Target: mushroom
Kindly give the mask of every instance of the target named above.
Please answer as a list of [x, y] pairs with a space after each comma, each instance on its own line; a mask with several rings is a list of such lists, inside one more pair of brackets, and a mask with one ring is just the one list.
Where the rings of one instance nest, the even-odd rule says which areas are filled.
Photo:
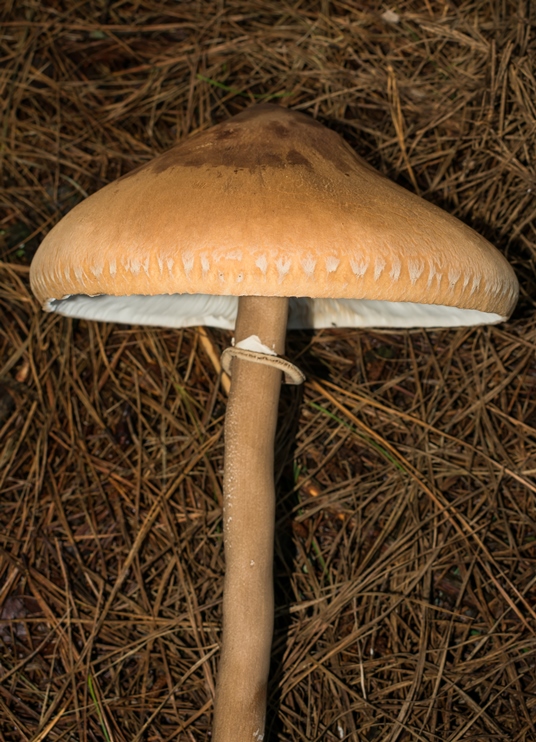
[[273, 618], [272, 570], [274, 517], [273, 447], [281, 379], [299, 384], [303, 374], [283, 357], [288, 318], [288, 327], [437, 327], [497, 323], [510, 316], [519, 288], [512, 268], [495, 248], [463, 223], [383, 177], [356, 154], [340, 136], [309, 117], [275, 105], [258, 105], [181, 143], [140, 168], [110, 184], [73, 209], [50, 232], [36, 253], [31, 269], [31, 288], [46, 310], [86, 319], [175, 327], [202, 324], [235, 330], [235, 345], [224, 352], [221, 364], [233, 373], [225, 425], [224, 520], [225, 568], [222, 651], [217, 685], [213, 737], [216, 742], [249, 742], [263, 739]]

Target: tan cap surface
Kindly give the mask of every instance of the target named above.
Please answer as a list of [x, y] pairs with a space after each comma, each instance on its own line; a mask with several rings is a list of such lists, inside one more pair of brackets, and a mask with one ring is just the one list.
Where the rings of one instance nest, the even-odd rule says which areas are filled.
[[37, 251], [31, 270], [32, 290], [43, 304], [73, 294], [122, 296], [172, 294], [266, 295], [346, 298], [445, 305], [473, 309], [507, 317], [515, 305], [518, 289], [515, 274], [503, 256], [488, 242], [457, 219], [388, 180], [359, 158], [340, 136], [305, 115], [265, 103], [249, 109], [223, 123], [190, 138], [130, 174], [106, 186], [73, 209], [52, 230]]

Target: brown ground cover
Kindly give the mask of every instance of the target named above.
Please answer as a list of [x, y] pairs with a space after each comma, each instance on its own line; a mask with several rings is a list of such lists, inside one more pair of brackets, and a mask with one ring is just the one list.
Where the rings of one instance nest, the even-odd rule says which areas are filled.
[[2, 190], [0, 194], [0, 734], [1, 740], [205, 741], [210, 726], [220, 630], [223, 563], [221, 532], [222, 428], [227, 393], [205, 350], [226, 348], [230, 332], [153, 330], [73, 321], [42, 313], [28, 290], [28, 266], [37, 244], [55, 222], [83, 197], [186, 136], [264, 99], [306, 111], [342, 134], [355, 149], [388, 176], [466, 221], [499, 247], [514, 265], [521, 284], [521, 300], [510, 323], [483, 329], [395, 332], [333, 330], [289, 335], [288, 355], [308, 373], [304, 388], [283, 390], [277, 460], [279, 498], [276, 549], [277, 608], [268, 729], [268, 740], [536, 741], [536, 174], [535, 17], [528, 0], [361, 2], [357, 0], [247, 0], [83, 2], [79, 0], [5, 0], [0, 11], [0, 77]]

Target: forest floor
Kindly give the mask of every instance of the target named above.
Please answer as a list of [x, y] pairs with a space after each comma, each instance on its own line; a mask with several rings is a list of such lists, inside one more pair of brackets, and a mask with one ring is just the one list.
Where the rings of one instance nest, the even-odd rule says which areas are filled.
[[230, 343], [231, 331], [154, 329], [71, 320], [42, 312], [29, 287], [29, 263], [40, 241], [59, 219], [86, 196], [186, 137], [263, 100], [308, 113], [336, 132], [383, 174], [473, 226], [508, 258], [520, 280], [520, 300], [510, 321], [492, 327], [401, 331], [341, 329], [288, 333], [287, 355], [307, 373], [304, 386], [283, 388], [277, 441], [276, 618], [266, 740], [279, 741], [536, 741], [536, 29], [528, 0], [399, 0], [392, 4], [371, 0], [236, 0], [158, 1], [5, 0], [0, 11], [0, 168], [0, 737], [7, 742], [205, 740], [209, 738], [220, 637], [223, 558], [221, 527], [223, 435], [227, 385], [206, 351], [216, 357]]

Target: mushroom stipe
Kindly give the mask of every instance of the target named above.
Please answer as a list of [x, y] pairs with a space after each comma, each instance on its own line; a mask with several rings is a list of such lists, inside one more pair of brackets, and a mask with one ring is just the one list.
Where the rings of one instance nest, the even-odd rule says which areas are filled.
[[235, 346], [225, 351], [220, 362], [233, 374], [226, 417], [223, 526], [226, 563], [223, 608], [223, 637], [212, 734], [215, 742], [260, 742], [264, 737], [267, 687], [273, 624], [273, 545], [275, 502], [273, 456], [278, 400], [283, 374], [290, 383], [301, 383], [304, 375], [283, 357], [287, 323], [292, 327], [436, 327], [496, 323], [508, 318], [517, 300], [518, 284], [510, 265], [496, 249], [463, 223], [384, 178], [353, 152], [340, 136], [303, 114], [263, 103], [189, 139], [86, 199], [59, 222], [44, 240], [31, 265], [32, 288], [46, 310], [81, 318], [178, 327], [199, 324], [235, 328]]

